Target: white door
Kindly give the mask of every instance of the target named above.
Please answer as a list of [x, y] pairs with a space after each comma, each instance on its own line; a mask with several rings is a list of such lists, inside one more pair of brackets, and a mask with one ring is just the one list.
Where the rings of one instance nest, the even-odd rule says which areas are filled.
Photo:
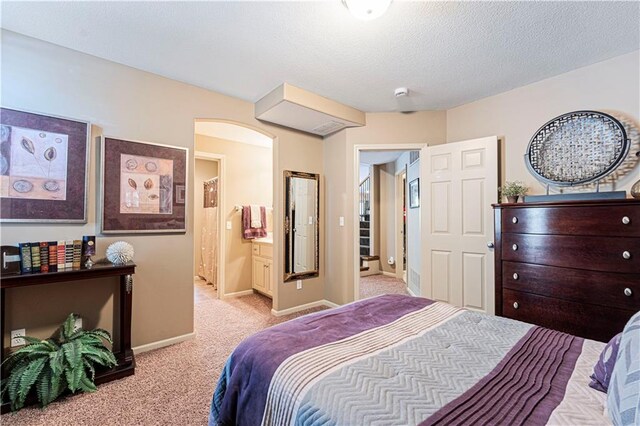
[[427, 180], [424, 190], [423, 204], [427, 209], [425, 240], [427, 269], [431, 298], [467, 308], [493, 314], [495, 310], [494, 287], [494, 255], [491, 247], [494, 236], [493, 212], [491, 205], [498, 200], [498, 145], [497, 136], [471, 140], [429, 147], [426, 151]]

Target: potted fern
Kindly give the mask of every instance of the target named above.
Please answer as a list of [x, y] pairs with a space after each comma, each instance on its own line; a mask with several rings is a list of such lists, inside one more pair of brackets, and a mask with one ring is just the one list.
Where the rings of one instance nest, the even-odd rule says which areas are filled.
[[112, 367], [117, 364], [116, 358], [110, 349], [105, 346], [104, 341], [112, 343], [110, 334], [101, 328], [89, 331], [81, 329], [74, 330], [76, 315], [71, 313], [53, 337], [43, 340], [31, 337], [25, 337], [26, 345], [8, 356], [2, 365], [7, 373], [2, 382], [2, 401], [10, 401], [12, 411], [17, 411], [24, 406], [28, 396], [34, 392], [41, 406], [44, 407], [56, 399], [64, 392], [68, 390], [74, 393], [78, 391], [91, 392], [97, 390], [94, 382], [96, 366]]

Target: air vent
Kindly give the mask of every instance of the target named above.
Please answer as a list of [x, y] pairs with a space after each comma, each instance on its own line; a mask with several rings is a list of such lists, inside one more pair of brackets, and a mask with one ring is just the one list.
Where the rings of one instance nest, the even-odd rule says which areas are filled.
[[283, 84], [255, 103], [255, 117], [260, 120], [269, 122], [321, 136], [326, 136], [348, 127], [359, 127], [365, 125], [365, 114], [358, 110], [288, 84]]
[[323, 135], [329, 134], [345, 128], [345, 123], [335, 121], [331, 121], [318, 126], [311, 130], [312, 133]]

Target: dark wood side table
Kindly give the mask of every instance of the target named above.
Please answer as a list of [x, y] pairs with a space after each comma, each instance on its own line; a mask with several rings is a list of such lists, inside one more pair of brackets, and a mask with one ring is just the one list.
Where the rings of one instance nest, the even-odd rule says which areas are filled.
[[[85, 268], [62, 271], [58, 272], [9, 275], [1, 277], [0, 282], [1, 293], [0, 298], [0, 329], [3, 337], [0, 341], [0, 355], [4, 361], [5, 351], [4, 343], [5, 319], [5, 296], [7, 289], [35, 285], [48, 285], [63, 282], [94, 279], [108, 277], [120, 277], [119, 302], [119, 327], [118, 350], [115, 355], [118, 362], [117, 366], [111, 369], [96, 372], [95, 383], [99, 384], [133, 375], [135, 371], [135, 360], [131, 345], [131, 330], [133, 277], [136, 265], [130, 262], [124, 265], [102, 264], [94, 264], [92, 268]], [[2, 404], [1, 413], [9, 412], [10, 404]]]

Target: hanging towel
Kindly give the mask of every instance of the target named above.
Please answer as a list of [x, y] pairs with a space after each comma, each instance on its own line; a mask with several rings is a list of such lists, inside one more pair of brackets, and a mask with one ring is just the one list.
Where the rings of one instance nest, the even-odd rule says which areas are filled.
[[263, 238], [267, 236], [266, 225], [266, 211], [265, 207], [261, 206], [260, 209], [260, 214], [261, 222], [263, 226], [259, 228], [251, 228], [251, 210], [250, 206], [243, 206], [242, 213], [243, 238], [249, 240], [259, 238]]
[[264, 227], [261, 216], [261, 209], [265, 208], [258, 205], [250, 205], [250, 214], [251, 218], [250, 223], [251, 228], [260, 228]]

